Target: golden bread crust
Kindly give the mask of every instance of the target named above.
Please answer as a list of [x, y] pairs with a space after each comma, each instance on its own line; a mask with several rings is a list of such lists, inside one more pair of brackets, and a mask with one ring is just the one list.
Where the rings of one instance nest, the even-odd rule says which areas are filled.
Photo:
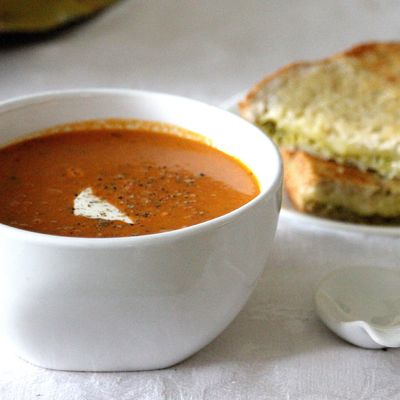
[[321, 215], [331, 218], [357, 222], [380, 223], [400, 223], [400, 141], [400, 42], [372, 42], [358, 45], [322, 60], [311, 62], [298, 62], [290, 64], [267, 76], [253, 87], [239, 104], [239, 110], [242, 116], [261, 127], [280, 146], [285, 166], [284, 183], [293, 205], [300, 211]]
[[313, 62], [302, 61], [289, 64], [266, 76], [259, 82], [250, 89], [246, 96], [238, 105], [241, 114], [245, 113], [261, 90], [266, 86], [276, 79], [289, 73], [294, 70], [320, 64], [327, 64], [335, 60], [343, 58], [350, 58], [358, 60], [362, 63], [365, 68], [375, 72], [379, 72], [390, 81], [400, 81], [399, 68], [393, 70], [390, 60], [400, 62], [400, 42], [370, 42], [368, 43], [360, 44], [321, 60]]
[[387, 202], [391, 203], [400, 201], [400, 179], [383, 179], [374, 172], [361, 171], [351, 166], [338, 164], [334, 162], [321, 159], [302, 151], [291, 151], [280, 148], [284, 163], [284, 182], [286, 191], [294, 207], [298, 210], [304, 212], [341, 220], [349, 220], [355, 222], [382, 223], [399, 223], [399, 207], [392, 212], [387, 209], [386, 204], [383, 208], [387, 211], [382, 211], [382, 203]]

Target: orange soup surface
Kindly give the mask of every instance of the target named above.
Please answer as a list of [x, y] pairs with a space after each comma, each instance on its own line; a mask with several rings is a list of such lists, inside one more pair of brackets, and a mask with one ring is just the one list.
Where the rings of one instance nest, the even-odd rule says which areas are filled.
[[165, 124], [136, 123], [136, 128], [121, 123], [101, 125], [88, 122], [69, 126], [68, 132], [65, 128], [54, 129], [33, 138], [9, 145], [0, 150], [0, 222], [17, 228], [49, 234], [78, 237], [113, 237], [132, 236], [163, 232], [197, 224], [225, 214], [247, 203], [259, 193], [259, 187], [251, 171], [236, 159], [210, 146], [194, 134]]

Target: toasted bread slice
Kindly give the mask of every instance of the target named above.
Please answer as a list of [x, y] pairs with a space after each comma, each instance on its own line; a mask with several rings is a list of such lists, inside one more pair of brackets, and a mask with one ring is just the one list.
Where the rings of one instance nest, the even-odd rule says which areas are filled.
[[253, 88], [239, 106], [242, 116], [255, 123], [263, 129], [282, 147], [292, 150], [300, 150], [327, 160], [332, 160], [341, 164], [352, 165], [363, 171], [373, 171], [386, 178], [400, 178], [400, 43], [370, 43], [358, 46], [324, 60], [315, 62], [303, 62], [290, 65], [267, 77]]
[[376, 173], [361, 171], [356, 168], [315, 157], [302, 151], [291, 151], [281, 148], [285, 169], [284, 179], [286, 190], [294, 206], [301, 211], [335, 219], [356, 222], [383, 223], [400, 223], [400, 179], [384, 179]]

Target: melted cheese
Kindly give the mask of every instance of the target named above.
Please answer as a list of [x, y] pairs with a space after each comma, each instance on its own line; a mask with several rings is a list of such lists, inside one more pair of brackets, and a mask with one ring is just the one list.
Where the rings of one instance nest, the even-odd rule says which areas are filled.
[[350, 163], [363, 170], [371, 169], [386, 177], [400, 177], [400, 85], [378, 72], [365, 68], [355, 60], [339, 59], [329, 63], [305, 64], [293, 69], [277, 78], [262, 89], [252, 107], [253, 113], [253, 120], [272, 136], [277, 143], [290, 149], [300, 149], [326, 159], [332, 159], [340, 163]]

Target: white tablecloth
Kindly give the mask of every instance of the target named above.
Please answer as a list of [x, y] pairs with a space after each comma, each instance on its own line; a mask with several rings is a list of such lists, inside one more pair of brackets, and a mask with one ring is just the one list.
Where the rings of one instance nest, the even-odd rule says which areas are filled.
[[[319, 280], [333, 269], [349, 265], [372, 265], [397, 268], [400, 253], [399, 240], [391, 238], [381, 239], [371, 236], [319, 230], [312, 226], [305, 226], [293, 219], [282, 217], [280, 222], [274, 248], [264, 274], [248, 304], [225, 332], [203, 350], [179, 365], [162, 371], [127, 373], [77, 373], [50, 371], [38, 368], [19, 360], [2, 347], [0, 357], [0, 400], [47, 399], [51, 400], [210, 399], [316, 399], [400, 399], [400, 354], [399, 350], [377, 351], [359, 349], [342, 341], [328, 331], [316, 317], [312, 301], [313, 292]], [[363, 0], [211, 1], [146, 1], [126, 0], [89, 22], [52, 39], [19, 47], [0, 47], [0, 100], [18, 95], [51, 89], [83, 87], [129, 87], [180, 94], [217, 104], [254, 83], [266, 73], [293, 60], [322, 57], [361, 41], [399, 38], [400, 1], [394, 0]]]

